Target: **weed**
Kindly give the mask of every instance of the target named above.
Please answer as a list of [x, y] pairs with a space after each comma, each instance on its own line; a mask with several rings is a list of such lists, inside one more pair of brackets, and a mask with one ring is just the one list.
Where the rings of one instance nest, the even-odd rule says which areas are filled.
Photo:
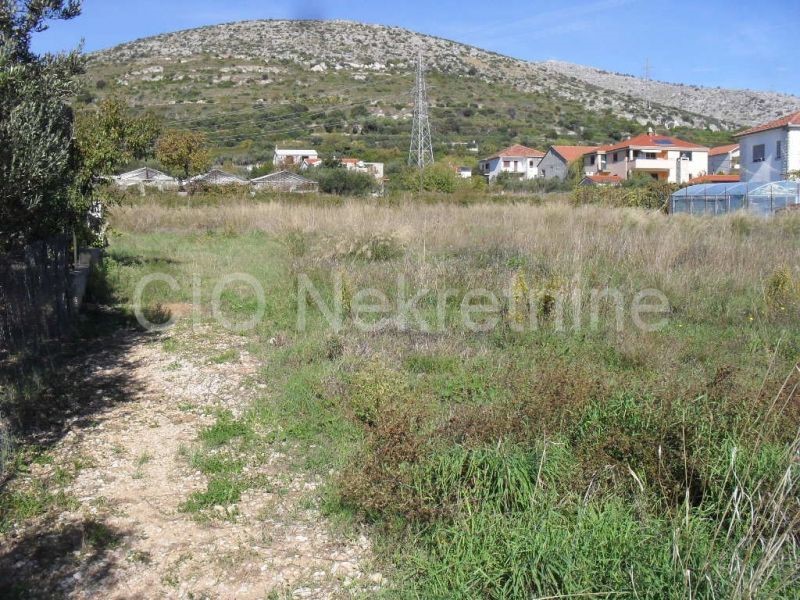
[[194, 513], [217, 506], [226, 507], [236, 503], [240, 500], [242, 492], [247, 489], [247, 485], [239, 479], [235, 480], [227, 477], [220, 477], [209, 480], [206, 491], [193, 492], [190, 496], [180, 507], [181, 511], [190, 513]]
[[199, 436], [201, 440], [206, 446], [211, 448], [221, 446], [236, 438], [249, 436], [252, 432], [250, 425], [241, 420], [234, 419], [230, 412], [223, 412], [218, 416], [215, 424], [201, 431]]
[[794, 279], [792, 272], [788, 267], [782, 267], [775, 270], [767, 281], [765, 288], [765, 298], [768, 309], [772, 311], [785, 311], [793, 307], [800, 299], [800, 286]]
[[153, 458], [152, 454], [146, 451], [137, 457], [135, 464], [137, 467], [141, 467], [149, 463]]
[[211, 363], [216, 364], [223, 364], [235, 361], [239, 359], [239, 352], [234, 349], [229, 349], [219, 354], [214, 356], [210, 360]]
[[98, 521], [87, 521], [83, 527], [83, 536], [84, 544], [88, 545], [97, 550], [113, 549], [121, 544], [123, 537], [108, 526]]

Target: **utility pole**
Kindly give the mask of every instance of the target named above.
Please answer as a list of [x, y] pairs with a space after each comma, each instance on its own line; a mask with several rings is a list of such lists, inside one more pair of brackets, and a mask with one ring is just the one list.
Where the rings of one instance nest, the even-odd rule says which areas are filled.
[[644, 77], [646, 84], [645, 90], [646, 100], [646, 104], [648, 111], [651, 109], [650, 95], [649, 88], [649, 83], [651, 79], [651, 72], [652, 72], [650, 60], [651, 59], [647, 58], [645, 63], [644, 70]]
[[418, 56], [416, 75], [416, 82], [414, 90], [414, 104], [413, 123], [409, 159], [409, 165], [422, 169], [434, 163], [434, 159], [429, 114], [429, 109], [422, 51]]

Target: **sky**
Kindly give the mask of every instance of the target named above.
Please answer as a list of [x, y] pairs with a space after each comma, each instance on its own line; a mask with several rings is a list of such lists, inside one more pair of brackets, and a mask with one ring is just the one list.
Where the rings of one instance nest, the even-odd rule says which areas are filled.
[[753, 3], [726, 0], [520, 0], [513, 2], [458, 0], [405, 0], [374, 2], [311, 0], [286, 1], [262, 0], [83, 0], [83, 15], [72, 21], [53, 24], [49, 30], [37, 35], [34, 46], [40, 52], [71, 49], [83, 41], [86, 52], [96, 50], [151, 35], [238, 20], [280, 18], [343, 19], [401, 27], [469, 44], [524, 60], [561, 60], [642, 77], [649, 60], [651, 78], [671, 82], [800, 94], [800, 71], [797, 38], [800, 33], [800, 0], [761, 0]]

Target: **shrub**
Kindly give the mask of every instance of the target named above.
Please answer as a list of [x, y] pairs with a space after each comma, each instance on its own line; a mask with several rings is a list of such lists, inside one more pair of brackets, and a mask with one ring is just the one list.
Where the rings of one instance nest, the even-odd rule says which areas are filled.
[[324, 193], [339, 195], [360, 196], [364, 196], [370, 193], [375, 187], [375, 179], [369, 174], [355, 171], [351, 171], [343, 168], [336, 168], [332, 169], [320, 169], [312, 174], [319, 182], [320, 190]]
[[350, 411], [358, 421], [369, 426], [377, 426], [379, 415], [388, 404], [397, 405], [406, 402], [408, 389], [401, 375], [388, 369], [379, 362], [374, 362], [352, 375], [348, 386], [347, 403]]
[[384, 234], [376, 233], [355, 240], [338, 242], [335, 249], [334, 257], [344, 258], [374, 262], [380, 262], [392, 260], [401, 257], [404, 253], [403, 247], [399, 240], [392, 234]]
[[780, 267], [774, 271], [768, 280], [765, 287], [765, 298], [768, 309], [775, 311], [785, 311], [793, 306], [800, 298], [798, 285], [795, 281], [791, 270], [786, 267]]
[[658, 210], [667, 210], [670, 196], [678, 189], [677, 185], [649, 180], [645, 181], [633, 180], [622, 187], [579, 186], [574, 189], [572, 195], [572, 200], [575, 205], [590, 204], [598, 204], [616, 207], [628, 207]]

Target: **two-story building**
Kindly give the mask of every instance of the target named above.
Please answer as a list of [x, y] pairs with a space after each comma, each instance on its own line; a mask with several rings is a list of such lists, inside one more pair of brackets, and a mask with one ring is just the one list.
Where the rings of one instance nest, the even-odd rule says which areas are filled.
[[741, 162], [741, 182], [770, 182], [788, 179], [790, 173], [800, 172], [800, 111], [782, 118], [744, 131], [736, 135], [740, 142]]
[[492, 156], [480, 161], [479, 166], [480, 173], [490, 180], [494, 180], [502, 173], [507, 173], [524, 180], [535, 179], [538, 175], [538, 165], [544, 156], [544, 152], [520, 145], [515, 145], [504, 149]]
[[601, 146], [585, 156], [584, 165], [586, 175], [604, 174], [615, 175], [624, 180], [636, 176], [647, 176], [659, 181], [682, 184], [697, 176], [708, 173], [708, 148], [673, 137], [649, 133], [639, 135], [613, 145]]
[[740, 144], [731, 144], [713, 148], [709, 152], [709, 174], [721, 175], [726, 174], [738, 173], [740, 166]]
[[274, 152], [273, 161], [274, 166], [283, 168], [290, 167], [301, 167], [307, 161], [316, 161], [319, 157], [317, 151], [305, 149], [280, 149], [276, 147]]
[[569, 173], [569, 167], [575, 161], [581, 159], [588, 153], [595, 151], [598, 148], [590, 146], [560, 146], [551, 146], [541, 161], [538, 168], [539, 172], [539, 177], [549, 179], [557, 178], [562, 180], [566, 179]]

